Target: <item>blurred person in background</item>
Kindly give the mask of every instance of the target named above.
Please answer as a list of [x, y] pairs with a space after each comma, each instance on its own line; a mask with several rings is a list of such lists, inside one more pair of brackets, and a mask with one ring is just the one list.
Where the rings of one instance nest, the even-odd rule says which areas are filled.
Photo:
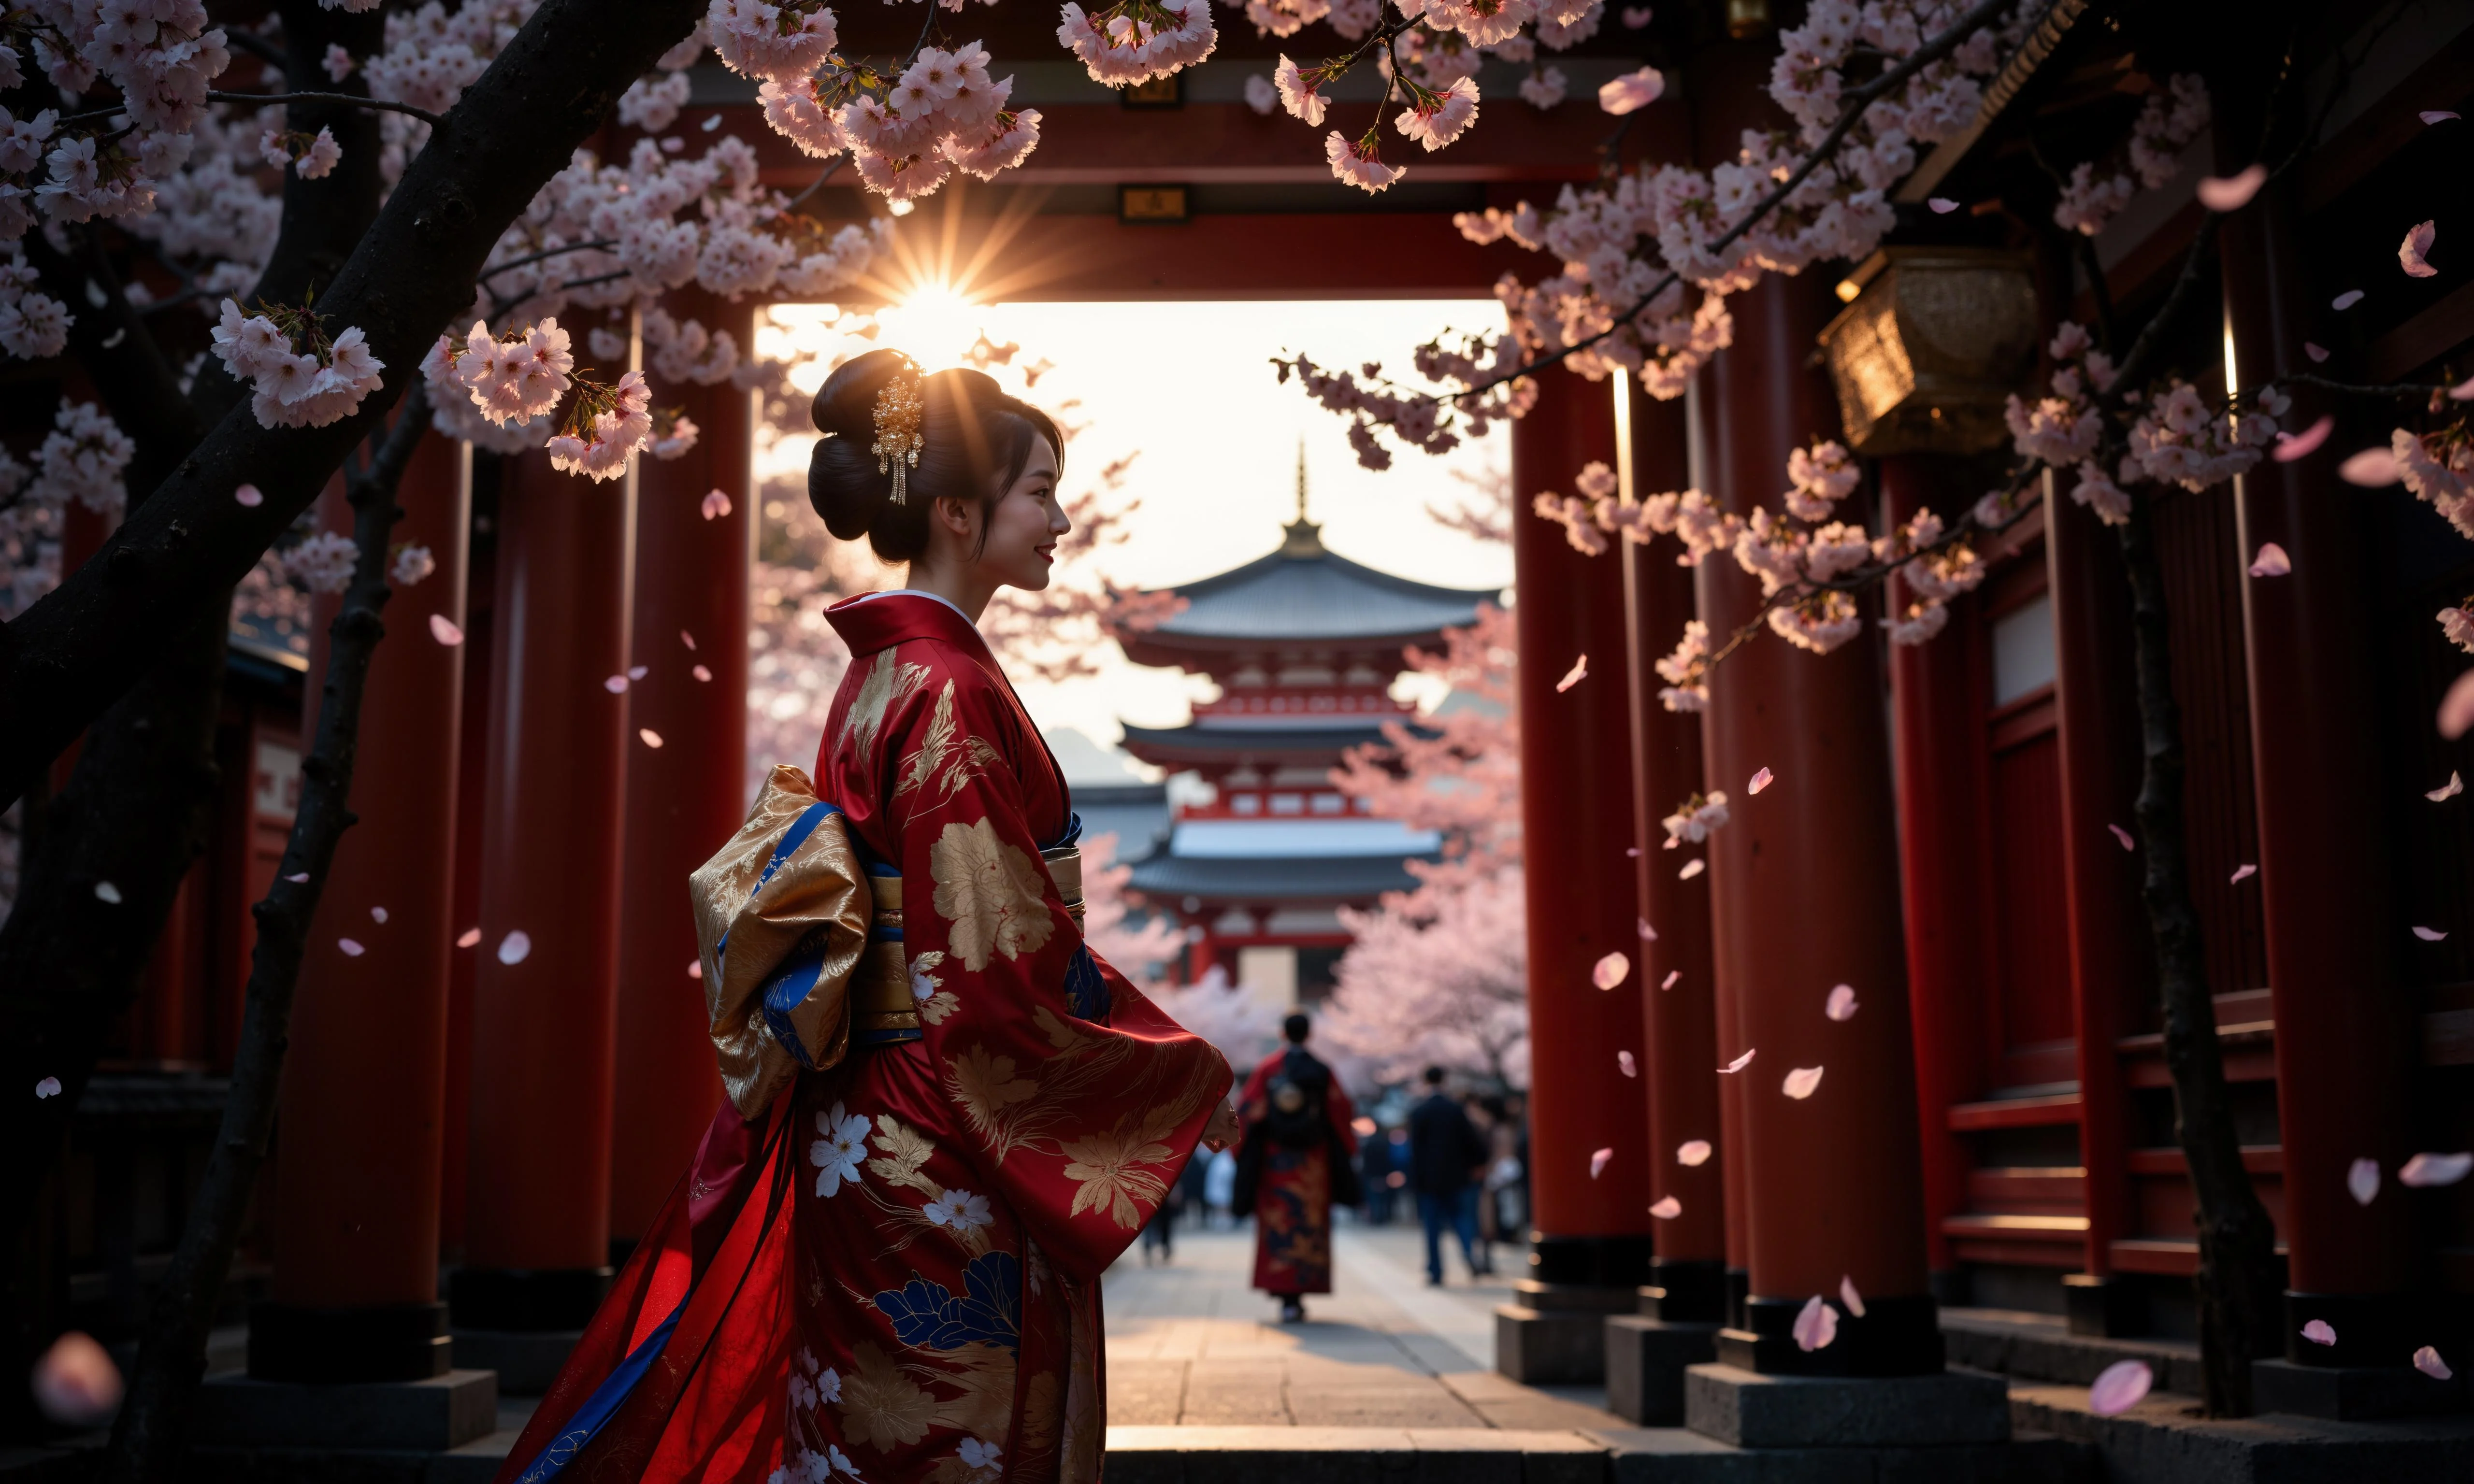
[[1442, 1286], [1443, 1280], [1440, 1238], [1446, 1225], [1455, 1233], [1472, 1279], [1484, 1272], [1475, 1249], [1478, 1181], [1485, 1171], [1489, 1150], [1461, 1104], [1444, 1091], [1445, 1069], [1438, 1065], [1426, 1067], [1422, 1077], [1429, 1093], [1410, 1113], [1410, 1187], [1415, 1193], [1425, 1243], [1428, 1286]]
[[1354, 1107], [1327, 1065], [1305, 1049], [1312, 1023], [1304, 1014], [1291, 1014], [1282, 1026], [1286, 1046], [1256, 1065], [1240, 1101], [1245, 1129], [1233, 1209], [1257, 1215], [1253, 1286], [1280, 1299], [1284, 1324], [1304, 1320], [1303, 1296], [1331, 1292], [1332, 1207], [1357, 1204]]

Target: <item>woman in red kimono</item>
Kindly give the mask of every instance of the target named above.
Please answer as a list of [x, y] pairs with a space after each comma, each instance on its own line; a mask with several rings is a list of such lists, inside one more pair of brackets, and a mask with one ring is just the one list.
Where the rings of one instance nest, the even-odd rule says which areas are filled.
[[1291, 1014], [1282, 1024], [1286, 1046], [1264, 1059], [1253, 1070], [1241, 1096], [1240, 1115], [1247, 1131], [1239, 1163], [1241, 1186], [1252, 1183], [1241, 1200], [1256, 1217], [1256, 1245], [1252, 1286], [1281, 1299], [1283, 1323], [1304, 1321], [1303, 1296], [1331, 1293], [1333, 1205], [1355, 1204], [1359, 1196], [1350, 1159], [1356, 1148], [1353, 1104], [1327, 1065], [1305, 1050], [1311, 1021], [1303, 1014]]
[[[1200, 1142], [1216, 1149], [1236, 1134], [1225, 1060], [1164, 1015], [1080, 942], [1077, 822], [1058, 768], [974, 625], [997, 586], [1046, 587], [1055, 540], [1069, 528], [1055, 492], [1061, 443], [1053, 421], [972, 371], [923, 376], [898, 352], [876, 350], [838, 369], [815, 397], [811, 496], [834, 535], [910, 566], [908, 588], [840, 603], [827, 613], [853, 656], [828, 719], [806, 822], [837, 811], [874, 887], [866, 955], [891, 972], [855, 978], [837, 1064], [774, 1026], [800, 1067], [764, 1108], [720, 1110], [696, 1159], [500, 1472], [501, 1484], [598, 1480], [831, 1484], [1086, 1484], [1098, 1478], [1105, 1427], [1099, 1276], [1140, 1232]], [[786, 836], [756, 891], [799, 842]], [[724, 1079], [743, 1097], [724, 1044]]]

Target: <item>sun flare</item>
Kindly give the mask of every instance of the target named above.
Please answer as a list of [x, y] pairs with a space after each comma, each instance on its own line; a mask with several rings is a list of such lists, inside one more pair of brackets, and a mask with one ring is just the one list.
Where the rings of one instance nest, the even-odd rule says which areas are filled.
[[878, 313], [882, 329], [877, 343], [906, 351], [927, 368], [936, 370], [958, 363], [976, 342], [988, 316], [988, 306], [979, 303], [951, 283], [932, 280], [916, 286]]

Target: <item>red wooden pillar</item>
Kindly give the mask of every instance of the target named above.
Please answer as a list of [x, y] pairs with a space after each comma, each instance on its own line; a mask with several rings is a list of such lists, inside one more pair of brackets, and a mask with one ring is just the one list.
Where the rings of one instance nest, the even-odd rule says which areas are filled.
[[[1720, 1124], [1716, 998], [1706, 878], [1678, 879], [1683, 854], [1663, 850], [1662, 818], [1704, 785], [1700, 719], [1663, 707], [1655, 661], [1672, 651], [1696, 614], [1692, 573], [1676, 562], [1676, 543], [1664, 539], [1646, 545], [1623, 543], [1633, 761], [1637, 898], [1640, 922], [1658, 935], [1639, 945], [1638, 989], [1646, 1036], [1641, 1073], [1649, 1109], [1649, 1200], [1677, 1202], [1679, 1213], [1657, 1219], [1651, 1285], [1660, 1290], [1656, 1317], [1669, 1322], [1716, 1323], [1726, 1318], [1726, 1212], [1722, 1171], [1729, 1155]], [[1686, 407], [1680, 401], [1656, 402], [1626, 377], [1615, 394], [1624, 398], [1622, 488], [1642, 496], [1683, 489], [1688, 480]], [[1697, 1166], [1682, 1163], [1677, 1150], [1694, 1139], [1710, 1143], [1717, 1151]]]
[[[618, 985], [615, 1119], [611, 1151], [612, 1236], [624, 1243], [641, 1237], [690, 1161], [721, 1095], [700, 981], [690, 974], [698, 949], [686, 891], [687, 876], [727, 840], [746, 812], [745, 704], [750, 562], [756, 521], [751, 475], [752, 395], [724, 381], [712, 387], [663, 385], [659, 398], [666, 406], [675, 397], [700, 430], [696, 445], [674, 461], [644, 460], [639, 477], [633, 663], [646, 671], [629, 689], [625, 863]], [[753, 305], [724, 306], [702, 295], [671, 311], [729, 331], [743, 349], [752, 345]], [[708, 515], [705, 501], [716, 491], [727, 501], [727, 512]]]
[[[1559, 370], [1541, 374], [1538, 405], [1514, 425], [1513, 476], [1519, 508], [1513, 519], [1532, 1075], [1530, 1103], [1533, 1222], [1530, 1279], [1540, 1283], [1619, 1291], [1625, 1311], [1647, 1276], [1650, 1252], [1647, 1122], [1638, 1082], [1623, 1077], [1615, 1052], [1638, 1044], [1640, 1002], [1628, 985], [1610, 992], [1594, 987], [1591, 968], [1610, 951], [1637, 959], [1637, 907], [1627, 854], [1634, 829], [1622, 561], [1613, 554], [1589, 557], [1570, 547], [1561, 527], [1528, 514], [1528, 497], [1541, 491], [1568, 491], [1585, 463], [1615, 461], [1613, 402], [1608, 388]], [[1556, 684], [1586, 653], [1593, 672], [1560, 693]], [[1614, 1153], [1593, 1180], [1591, 1153], [1605, 1147]]]
[[[462, 651], [433, 635], [430, 619], [464, 621], [470, 461], [466, 446], [432, 434], [422, 441], [400, 482], [394, 545], [427, 547], [436, 567], [426, 578], [396, 591], [382, 613], [388, 633], [373, 656], [363, 704], [352, 807], [358, 821], [339, 844], [303, 965], [281, 1088], [281, 1179], [276, 1182], [272, 1232], [276, 1261], [269, 1302], [254, 1305], [250, 1325], [251, 1375], [284, 1381], [419, 1380], [449, 1369], [446, 1305], [437, 1302], [438, 1203], [454, 824]], [[315, 727], [337, 600], [324, 600], [313, 627], [309, 727]], [[350, 530], [352, 513], [337, 491], [323, 502], [330, 529]]]
[[545, 455], [530, 452], [503, 464], [498, 503], [490, 755], [481, 840], [480, 939], [473, 987], [465, 1261], [449, 1290], [455, 1328], [485, 1330], [563, 1330], [582, 1328], [607, 1288], [613, 1057], [626, 741], [626, 698], [608, 683], [627, 669], [635, 475], [603, 484], [551, 470]]
[[[2290, 576], [2246, 579], [2243, 591], [2267, 958], [2273, 1015], [2286, 1203], [2281, 1233], [2289, 1252], [2286, 1358], [2314, 1366], [2397, 1366], [2414, 1350], [2416, 1251], [2413, 1206], [2394, 1187], [2365, 1206], [2346, 1194], [2346, 1170], [2355, 1159], [2375, 1158], [2390, 1176], [2412, 1150], [2409, 1099], [2418, 1058], [2414, 1008], [2399, 981], [2383, 836], [2396, 783], [2368, 719], [2379, 706], [2372, 639], [2368, 509], [2336, 475], [2337, 450], [2289, 464], [2264, 461], [2237, 481], [2241, 549], [2222, 556], [2246, 567], [2263, 542], [2281, 544], [2292, 562]], [[2274, 183], [2222, 227], [2229, 380], [2245, 408], [2266, 380], [2313, 369], [2301, 353], [2312, 309], [2290, 186]], [[2333, 1347], [2303, 1342], [2299, 1328], [2325, 1319], [2340, 1337]], [[2294, 427], [2323, 410], [2297, 397]]]
[[[1736, 1004], [1734, 1034], [1756, 1059], [1736, 1076], [1744, 1115], [1729, 1167], [1742, 1171], [1749, 1221], [1750, 1290], [1741, 1326], [1721, 1334], [1721, 1358], [1751, 1370], [1894, 1376], [1940, 1369], [1943, 1352], [1926, 1272], [1912, 1063], [1879, 639], [1869, 632], [1820, 658], [1767, 634], [1738, 651], [1714, 673], [1704, 732], [1707, 773], [1734, 797], [1734, 818], [1708, 846], [1718, 975]], [[1712, 495], [1735, 515], [1777, 504], [1789, 450], [1836, 421], [1829, 392], [1807, 367], [1829, 290], [1820, 279], [1772, 277], [1734, 299], [1734, 347], [1714, 359], [1704, 382]], [[1699, 611], [1714, 636], [1728, 634], [1760, 610], [1758, 583], [1724, 557], [1699, 566]], [[1861, 1290], [1869, 1315], [1843, 1325], [1833, 1346], [1804, 1353], [1789, 1337], [1794, 1317], [1810, 1296], [1836, 1294], [1843, 1277]], [[1853, 985], [1861, 1008], [1847, 1021], [1827, 1018], [1823, 1004], [1837, 983]], [[1800, 1101], [1782, 1090], [1790, 1069], [1822, 1067], [1819, 1089]], [[1778, 780], [1758, 799], [1745, 796], [1743, 781], [1766, 766]]]

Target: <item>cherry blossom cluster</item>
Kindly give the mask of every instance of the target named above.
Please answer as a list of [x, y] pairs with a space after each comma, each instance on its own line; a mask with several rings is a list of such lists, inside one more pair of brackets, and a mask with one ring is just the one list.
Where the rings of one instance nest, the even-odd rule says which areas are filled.
[[[1456, 447], [1463, 437], [1481, 438], [1495, 420], [1523, 417], [1539, 395], [1535, 382], [1525, 377], [1504, 381], [1484, 392], [1464, 394], [1445, 401], [1418, 393], [1399, 393], [1383, 385], [1379, 365], [1362, 367], [1364, 381], [1347, 371], [1322, 368], [1304, 354], [1273, 362], [1279, 378], [1285, 384], [1294, 373], [1303, 390], [1327, 409], [1351, 418], [1346, 436], [1362, 466], [1378, 471], [1389, 467], [1392, 455], [1374, 436], [1377, 425], [1389, 429], [1401, 440], [1435, 454]], [[1453, 347], [1439, 339], [1418, 347], [1413, 360], [1429, 381], [1466, 385], [1522, 365], [1519, 344], [1508, 334], [1486, 342], [1472, 337]]]
[[2100, 167], [2095, 162], [2080, 162], [2062, 185], [2052, 217], [2056, 224], [2093, 238], [2143, 189], [2160, 188], [2178, 173], [2181, 156], [2205, 130], [2211, 118], [2211, 103], [2203, 82], [2194, 74], [2171, 76], [2165, 90], [2148, 94], [2120, 157]]
[[0, 447], [0, 620], [12, 618], [58, 582], [65, 511], [72, 502], [99, 515], [115, 517], [126, 504], [124, 472], [134, 453], [134, 444], [98, 405], [63, 400], [56, 413], [54, 426], [34, 454], [32, 468]]
[[88, 122], [54, 133], [55, 111], [37, 115], [35, 143], [47, 145], [40, 184], [32, 183], [32, 171], [12, 170], [0, 182], [0, 234], [13, 241], [30, 225], [22, 203], [28, 194], [51, 221], [70, 224], [142, 215], [154, 205], [153, 181], [178, 168], [189, 155], [188, 132], [206, 110], [208, 87], [231, 63], [225, 32], [211, 26], [203, 0], [36, 0], [0, 17], [0, 41], [9, 47], [0, 79], [14, 87], [21, 78], [19, 42], [28, 43], [38, 67], [63, 96], [75, 100], [108, 83], [119, 93], [116, 114], [128, 123], [102, 127], [112, 115], [80, 115]]
[[370, 352], [360, 327], [351, 326], [329, 339], [314, 311], [261, 303], [257, 314], [245, 314], [234, 299], [225, 299], [212, 336], [214, 353], [235, 379], [253, 385], [253, 414], [262, 427], [326, 427], [357, 410], [366, 395], [380, 385], [384, 365]]
[[2474, 539], [2474, 437], [2462, 423], [2421, 436], [2402, 428], [2392, 431], [2390, 450], [2398, 479], [2418, 498], [2430, 504], [2462, 535]]
[[342, 593], [349, 586], [357, 565], [358, 550], [352, 539], [338, 533], [322, 531], [310, 534], [279, 553], [281, 572], [307, 592], [329, 595]]
[[1730, 819], [1729, 798], [1725, 790], [1712, 790], [1706, 794], [1695, 792], [1660, 822], [1667, 837], [1665, 849], [1673, 849], [1684, 843], [1700, 844]]
[[588, 379], [576, 378], [576, 395], [559, 433], [546, 443], [553, 468], [584, 475], [597, 482], [616, 478], [624, 472], [628, 457], [651, 438], [650, 391], [640, 371], [623, 372], [615, 386], [606, 387]]
[[2128, 434], [2128, 448], [2118, 468], [2118, 483], [2132, 484], [2147, 480], [2175, 484], [2195, 493], [2248, 470], [2271, 443], [2291, 403], [2279, 390], [2271, 385], [2257, 393], [2254, 410], [2244, 413], [2211, 404], [2191, 383], [2174, 376], [2160, 395], [2125, 397], [2143, 410]]
[[36, 290], [37, 274], [23, 261], [21, 252], [12, 251], [11, 258], [0, 262], [0, 348], [25, 359], [39, 359], [60, 353], [64, 347], [72, 317], [61, 301]]
[[1083, 63], [1092, 79], [1108, 85], [1132, 85], [1171, 74], [1207, 59], [1217, 44], [1217, 29], [1210, 16], [1208, 0], [1123, 0], [1088, 15], [1080, 5], [1067, 0], [1056, 34], [1059, 43]]
[[315, 135], [269, 127], [262, 133], [259, 148], [260, 154], [267, 163], [279, 170], [289, 167], [303, 180], [318, 180], [329, 175], [342, 156], [340, 147], [327, 127], [322, 126]]

